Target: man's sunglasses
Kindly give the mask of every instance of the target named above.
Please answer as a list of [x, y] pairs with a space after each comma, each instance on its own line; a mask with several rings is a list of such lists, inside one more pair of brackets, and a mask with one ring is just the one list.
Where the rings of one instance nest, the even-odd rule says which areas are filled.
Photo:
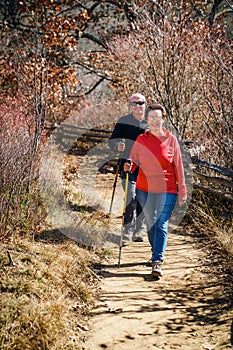
[[139, 102], [134, 101], [129, 103], [131, 104], [129, 105], [134, 106], [138, 105], [136, 104], [140, 105], [144, 105], [145, 103], [145, 101], [137, 101]]

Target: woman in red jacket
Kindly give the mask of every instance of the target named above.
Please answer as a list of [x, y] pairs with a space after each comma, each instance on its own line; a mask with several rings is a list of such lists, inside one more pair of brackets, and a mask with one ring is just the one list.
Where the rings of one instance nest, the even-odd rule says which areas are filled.
[[145, 215], [148, 237], [152, 252], [152, 275], [159, 277], [163, 275], [161, 266], [164, 258], [164, 253], [166, 248], [168, 232], [168, 222], [176, 202], [177, 195], [179, 199], [179, 205], [183, 205], [187, 199], [187, 195], [182, 158], [180, 148], [176, 137], [163, 127], [166, 114], [164, 107], [159, 104], [154, 104], [148, 107], [148, 120], [149, 130], [138, 137], [134, 144], [130, 154], [132, 165], [126, 162], [123, 170], [133, 172], [139, 167], [136, 185], [136, 195]]

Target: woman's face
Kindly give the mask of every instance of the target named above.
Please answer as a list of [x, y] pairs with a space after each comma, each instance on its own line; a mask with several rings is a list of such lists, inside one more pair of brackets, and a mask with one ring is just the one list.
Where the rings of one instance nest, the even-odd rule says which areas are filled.
[[163, 116], [162, 115], [162, 111], [160, 110], [150, 110], [148, 113], [148, 123], [150, 130], [154, 131], [161, 130], [162, 126], [164, 122]]

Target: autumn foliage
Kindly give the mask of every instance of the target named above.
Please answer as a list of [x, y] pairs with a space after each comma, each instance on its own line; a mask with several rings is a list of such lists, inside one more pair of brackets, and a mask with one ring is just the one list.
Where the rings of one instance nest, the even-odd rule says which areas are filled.
[[129, 95], [134, 91], [142, 91], [149, 101], [156, 101], [163, 104], [166, 108], [169, 120], [169, 125], [178, 131], [180, 136], [184, 140], [189, 140], [203, 146], [203, 156], [205, 160], [229, 167], [232, 160], [230, 153], [232, 129], [232, 105], [233, 73], [230, 59], [233, 55], [233, 49], [231, 41], [224, 36], [222, 26], [218, 23], [212, 28], [207, 21], [196, 20], [188, 13], [178, 14], [170, 8], [165, 8], [164, 16], [154, 19], [154, 13], [150, 14], [147, 9], [141, 10], [140, 15], [143, 19], [143, 25], [135, 32], [124, 38], [116, 37], [111, 43], [112, 50], [109, 56], [108, 64], [118, 81], [118, 94], [119, 89]]
[[[0, 10], [0, 233], [3, 244], [0, 252], [2, 305], [0, 342], [3, 350], [16, 349], [77, 349], [80, 343], [78, 328], [84, 330], [82, 323], [92, 302], [92, 295], [85, 286], [93, 287], [95, 274], [90, 272], [88, 256], [81, 257], [77, 244], [57, 244], [60, 238], [59, 230], [45, 231], [46, 216], [39, 186], [38, 175], [42, 167], [40, 156], [48, 137], [58, 125], [67, 119], [86, 127], [110, 128], [125, 111], [127, 98], [134, 92], [142, 92], [149, 102], [155, 101], [165, 105], [168, 118], [166, 126], [179, 134], [183, 140], [192, 142], [202, 151], [198, 155], [201, 159], [228, 168], [232, 168], [232, 133], [233, 87], [232, 2], [221, 0], [197, 0], [193, 1], [163, 0], [104, 0], [100, 1], [54, 0], [2, 0]], [[221, 247], [232, 253], [232, 212], [228, 205], [232, 203], [214, 195], [197, 190], [193, 195], [188, 214], [184, 221], [184, 233], [206, 235], [220, 242]], [[19, 240], [19, 236], [34, 237], [43, 231], [54, 236], [56, 244], [48, 244]], [[225, 180], [229, 185], [228, 197], [232, 196], [232, 181]], [[219, 271], [220, 266], [215, 257], [214, 273]], [[46, 147], [43, 154], [47, 160]], [[11, 260], [11, 247], [14, 255]]]
[[[37, 169], [30, 166], [37, 163], [36, 158], [39, 154], [40, 145], [48, 130], [80, 110], [91, 101], [103, 106], [114, 98], [116, 103], [123, 101], [133, 92], [140, 91], [146, 96], [149, 103], [155, 100], [166, 107], [168, 118], [168, 126], [177, 131], [183, 140], [193, 142], [198, 146], [202, 146], [201, 158], [229, 168], [232, 163], [231, 149], [232, 145], [232, 100], [233, 80], [232, 61], [233, 51], [231, 33], [232, 24], [231, 19], [232, 9], [226, 1], [209, 1], [206, 7], [206, 1], [146, 1], [142, 0], [128, 1], [86, 1], [82, 3], [72, 0], [61, 1], [43, 0], [37, 1], [3, 2], [0, 12], [0, 34], [1, 38], [0, 63], [0, 86], [7, 99], [17, 96], [19, 112], [24, 105], [24, 111], [21, 117], [25, 132], [10, 122], [4, 125], [3, 129], [13, 130], [13, 141], [2, 134], [3, 141], [2, 152], [6, 152], [2, 158], [7, 160], [7, 164], [16, 164], [16, 161], [10, 163], [7, 142], [20, 142], [20, 132], [25, 137], [29, 137], [20, 151], [27, 153], [25, 164], [21, 163], [22, 168], [30, 169], [30, 177], [36, 177]], [[7, 178], [15, 177], [13, 165], [9, 165]], [[117, 109], [111, 112], [111, 120], [116, 119]], [[12, 117], [18, 113], [14, 108]], [[28, 119], [30, 119], [30, 128], [28, 129]], [[9, 100], [5, 100], [9, 108]], [[6, 118], [0, 122], [6, 123]], [[9, 204], [3, 204], [9, 209]]]

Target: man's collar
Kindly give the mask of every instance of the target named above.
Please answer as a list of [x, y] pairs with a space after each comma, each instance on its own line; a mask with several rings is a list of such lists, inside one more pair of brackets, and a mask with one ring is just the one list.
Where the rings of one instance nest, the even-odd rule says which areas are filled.
[[138, 119], [137, 116], [136, 118], [132, 112], [131, 114], [135, 120], [139, 121], [140, 122], [144, 120], [145, 120], [145, 116], [144, 115], [142, 119]]

